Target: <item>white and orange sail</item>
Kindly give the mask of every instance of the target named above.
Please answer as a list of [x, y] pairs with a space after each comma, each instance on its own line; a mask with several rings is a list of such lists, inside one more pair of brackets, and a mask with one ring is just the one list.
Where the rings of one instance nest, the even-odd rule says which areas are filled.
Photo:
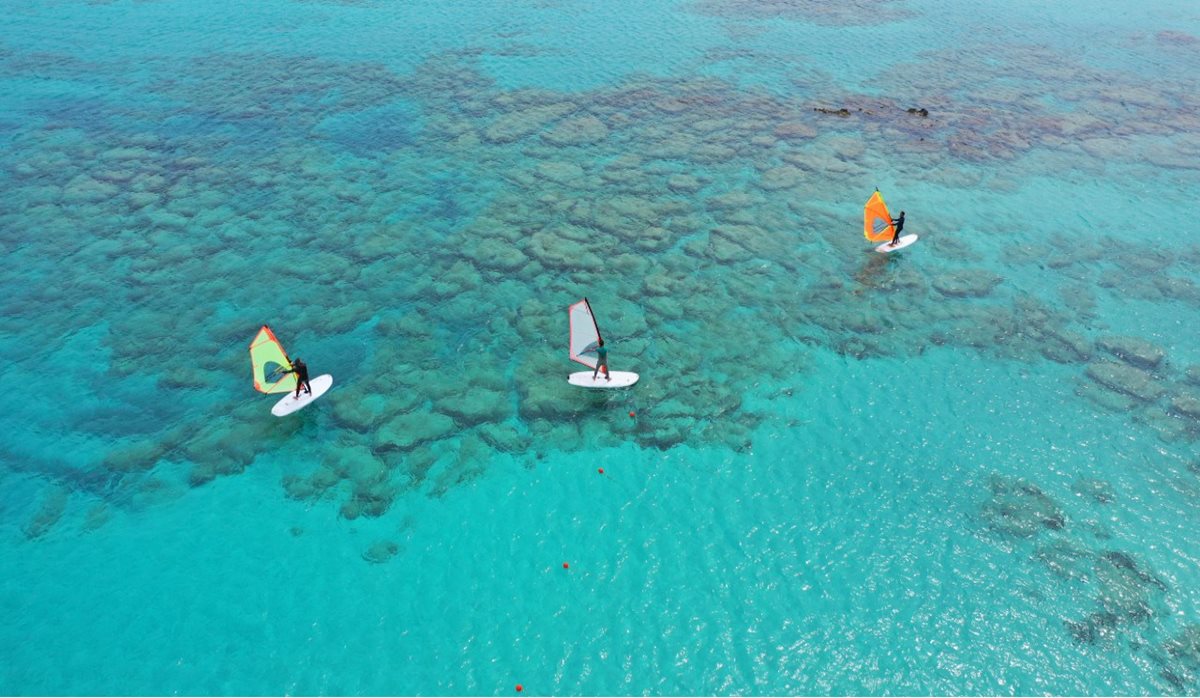
[[876, 189], [864, 206], [864, 234], [867, 240], [876, 242], [891, 240], [895, 232], [891, 216], [880, 192]]
[[593, 369], [597, 367], [598, 361], [597, 350], [601, 336], [589, 303], [586, 297], [582, 300], [569, 306], [569, 325], [570, 329], [569, 348], [570, 359]]

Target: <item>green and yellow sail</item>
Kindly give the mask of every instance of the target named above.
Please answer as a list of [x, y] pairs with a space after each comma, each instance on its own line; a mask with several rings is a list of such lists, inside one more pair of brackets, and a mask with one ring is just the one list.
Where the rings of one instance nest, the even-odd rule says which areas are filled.
[[268, 326], [264, 325], [249, 346], [255, 390], [265, 393], [282, 393], [294, 391], [296, 387], [296, 379], [293, 373], [282, 373], [291, 369], [290, 359]]

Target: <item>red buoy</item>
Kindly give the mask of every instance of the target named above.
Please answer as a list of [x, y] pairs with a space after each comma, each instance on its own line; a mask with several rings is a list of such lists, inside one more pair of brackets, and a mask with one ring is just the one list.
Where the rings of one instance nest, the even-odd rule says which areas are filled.
[[630, 411], [629, 414], [630, 417], [633, 418], [637, 415], [636, 414], [634, 411]]
[[566, 562], [564, 562], [562, 566], [564, 570], [565, 569], [569, 569], [569, 564]]
[[599, 474], [604, 474], [604, 470], [603, 468], [599, 468], [598, 471]]
[[515, 688], [517, 692], [521, 692], [523, 691], [523, 687], [521, 684], [517, 684]]

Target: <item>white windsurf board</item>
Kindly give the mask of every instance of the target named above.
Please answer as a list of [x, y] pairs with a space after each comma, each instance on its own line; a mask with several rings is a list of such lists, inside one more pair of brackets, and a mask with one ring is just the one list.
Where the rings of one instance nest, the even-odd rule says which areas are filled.
[[916, 242], [919, 239], [917, 234], [902, 235], [894, 246], [890, 242], [885, 242], [876, 247], [874, 251], [881, 253], [888, 253], [902, 249]]
[[298, 398], [294, 392], [290, 392], [278, 401], [271, 410], [274, 416], [281, 417], [288, 415], [297, 411], [308, 405], [327, 392], [333, 384], [333, 377], [329, 374], [323, 374], [309, 381], [312, 390], [311, 394], [306, 393], [302, 388]]
[[593, 380], [592, 371], [584, 371], [570, 374], [568, 380], [569, 384], [581, 387], [606, 389], [607, 388], [620, 388], [632, 386], [640, 379], [638, 373], [619, 371], [610, 371], [610, 380], [606, 380], [602, 370]]

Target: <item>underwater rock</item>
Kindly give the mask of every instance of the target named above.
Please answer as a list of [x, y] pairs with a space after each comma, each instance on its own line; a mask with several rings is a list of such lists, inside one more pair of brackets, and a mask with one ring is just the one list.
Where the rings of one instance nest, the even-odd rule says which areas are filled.
[[1159, 347], [1143, 339], [1127, 336], [1108, 336], [1097, 339], [1096, 347], [1110, 354], [1133, 366], [1144, 369], [1151, 370], [1157, 368], [1162, 362], [1165, 356], [1165, 351]]
[[149, 192], [131, 192], [124, 198], [130, 209], [134, 210], [141, 209], [156, 204], [161, 201], [162, 197], [160, 194]]
[[1108, 255], [1108, 259], [1133, 276], [1140, 277], [1152, 276], [1162, 272], [1178, 259], [1176, 255], [1163, 250], [1144, 247], [1139, 247], [1136, 251], [1128, 248], [1118, 248], [1116, 254]]
[[96, 180], [87, 175], [80, 174], [73, 179], [63, 188], [61, 196], [63, 203], [70, 204], [100, 203], [108, 200], [118, 195], [121, 190], [118, 186]]
[[1089, 550], [1065, 541], [1057, 541], [1038, 547], [1033, 557], [1048, 567], [1053, 574], [1068, 581], [1086, 582], [1093, 576], [1094, 556]]
[[821, 107], [815, 107], [813, 111], [824, 114], [834, 115], [841, 117], [847, 117], [851, 116], [850, 110], [846, 108], [833, 109]]
[[603, 256], [596, 254], [582, 254], [580, 250], [580, 242], [574, 240], [568, 235], [564, 234], [567, 230], [567, 226], [560, 226], [556, 229], [539, 231], [529, 238], [528, 253], [548, 268], [563, 270], [586, 270], [599, 271], [603, 266]]
[[944, 295], [951, 297], [981, 297], [989, 295], [996, 286], [1003, 281], [1002, 277], [980, 268], [970, 270], [962, 270], [940, 274], [934, 277], [932, 284], [935, 289]]
[[929, 116], [929, 111], [925, 108], [909, 108], [906, 110], [908, 114], [919, 116], [924, 118]]
[[1055, 502], [1035, 485], [1019, 478], [1009, 478], [994, 474], [989, 482], [993, 497], [982, 506], [982, 516], [989, 528], [1008, 535], [1018, 537], [1032, 537], [1046, 529], [1061, 530], [1065, 525], [1065, 516]]
[[607, 138], [609, 134], [609, 129], [602, 121], [594, 116], [589, 115], [564, 119], [553, 128], [542, 135], [543, 139], [558, 146], [574, 146], [594, 144]]
[[502, 452], [517, 454], [525, 452], [530, 447], [530, 440], [528, 436], [518, 431], [513, 425], [506, 423], [490, 423], [479, 426], [478, 433], [480, 437], [494, 448]]
[[894, 355], [894, 349], [875, 341], [853, 336], [836, 342], [833, 347], [838, 354], [859, 359], [879, 358]]
[[321, 493], [336, 485], [342, 479], [342, 475], [338, 471], [331, 467], [323, 464], [315, 469], [309, 476], [308, 480], [315, 493]]
[[641, 299], [647, 309], [653, 316], [662, 320], [677, 320], [683, 318], [686, 313], [685, 304], [673, 295], [656, 295], [648, 294]]
[[111, 511], [107, 504], [101, 503], [91, 508], [87, 513], [82, 528], [82, 532], [91, 532], [99, 529], [111, 519]]
[[1187, 368], [1184, 374], [1186, 382], [1195, 385], [1200, 385], [1200, 365], [1192, 365]]
[[1160, 652], [1151, 653], [1151, 657], [1160, 665], [1162, 676], [1178, 690], [1189, 694], [1194, 693], [1197, 682], [1200, 677], [1200, 624], [1188, 624], [1162, 644]]
[[707, 165], [715, 165], [724, 164], [736, 158], [738, 154], [734, 147], [711, 143], [695, 145], [686, 152], [686, 159], [698, 164]]
[[296, 475], [287, 475], [282, 480], [282, 484], [284, 488], [286, 496], [294, 500], [301, 501], [307, 500], [313, 497], [315, 493], [313, 486], [308, 480]]
[[633, 246], [639, 250], [647, 252], [662, 252], [675, 244], [677, 236], [673, 228], [669, 229], [657, 226], [647, 226], [641, 230], [637, 238], [632, 241]]
[[754, 207], [764, 204], [765, 200], [762, 196], [742, 191], [731, 191], [708, 198], [705, 205], [709, 210], [714, 211], [728, 209], [738, 209]]
[[1118, 551], [1107, 551], [1101, 555], [1101, 559], [1110, 566], [1136, 578], [1141, 584], [1153, 587], [1164, 592], [1168, 591], [1167, 585], [1155, 576], [1143, 570], [1132, 556], [1126, 553]]
[[1197, 432], [1194, 424], [1188, 419], [1176, 413], [1171, 412], [1156, 405], [1152, 405], [1132, 414], [1134, 421], [1155, 431], [1159, 439], [1168, 443], [1190, 442], [1196, 440]]
[[510, 242], [494, 238], [487, 238], [463, 250], [463, 254], [473, 261], [477, 267], [505, 273], [515, 272], [523, 268], [529, 261], [520, 248]]
[[457, 452], [452, 462], [436, 474], [429, 490], [430, 496], [440, 497], [452, 489], [466, 485], [482, 477], [486, 474], [491, 451], [482, 439], [474, 434], [468, 434], [462, 438], [457, 447]]
[[1111, 484], [1105, 481], [1093, 478], [1080, 477], [1072, 484], [1072, 489], [1078, 496], [1087, 497], [1100, 504], [1106, 504], [1114, 501], [1114, 496]]
[[1159, 43], [1171, 45], [1183, 46], [1191, 48], [1200, 45], [1200, 38], [1182, 31], [1174, 30], [1161, 30], [1155, 33], [1155, 38]]
[[105, 467], [115, 472], [132, 472], [150, 470], [165, 453], [165, 446], [157, 440], [143, 440], [115, 448], [106, 455], [103, 462]]
[[1095, 566], [1099, 588], [1097, 599], [1104, 611], [1123, 623], [1144, 623], [1155, 615], [1151, 591], [1161, 594], [1167, 590], [1166, 585], [1156, 577], [1141, 570], [1129, 555], [1116, 551], [1107, 551], [1099, 557]]
[[1104, 612], [1093, 612], [1081, 621], [1065, 621], [1064, 624], [1068, 631], [1075, 641], [1084, 644], [1095, 644], [1100, 640], [1111, 641], [1115, 638], [1116, 630], [1119, 620], [1115, 614]]
[[1179, 300], [1194, 305], [1200, 305], [1200, 288], [1192, 279], [1160, 275], [1155, 277], [1153, 282], [1158, 291], [1166, 298]]
[[1085, 373], [1096, 382], [1107, 388], [1136, 398], [1143, 401], [1153, 401], [1159, 397], [1165, 392], [1165, 388], [1154, 379], [1152, 375], [1141, 369], [1129, 365], [1110, 362], [1096, 362], [1088, 365]]
[[[329, 449], [328, 464], [332, 470], [353, 482], [356, 487], [368, 487], [387, 481], [389, 470], [385, 463], [366, 446], [357, 444], [339, 444]], [[315, 484], [314, 478], [310, 477], [309, 482]]]
[[685, 194], [690, 194], [694, 193], [703, 187], [705, 183], [701, 178], [690, 174], [677, 174], [669, 177], [667, 181], [668, 188], [675, 192]]
[[398, 554], [400, 547], [397, 543], [385, 540], [381, 540], [374, 543], [362, 554], [362, 558], [366, 561], [373, 564], [380, 564], [386, 562]]
[[656, 417], [652, 420], [639, 421], [637, 439], [640, 446], [662, 450], [667, 450], [676, 445], [686, 442], [693, 434], [697, 421], [689, 417], [666, 417], [661, 419]]
[[791, 188], [799, 184], [803, 176], [803, 171], [793, 166], [785, 165], [765, 170], [758, 182], [758, 186], [767, 191]]
[[54, 486], [49, 488], [33, 518], [27, 523], [23, 530], [28, 539], [35, 540], [47, 534], [59, 521], [63, 516], [67, 508], [69, 493], [64, 487]]
[[1132, 398], [1122, 393], [1116, 392], [1106, 387], [1101, 387], [1091, 382], [1081, 382], [1075, 389], [1075, 394], [1086, 399], [1102, 408], [1119, 413], [1127, 413], [1139, 403]]
[[471, 426], [487, 422], [500, 422], [507, 418], [510, 412], [510, 401], [508, 395], [499, 391], [483, 388], [474, 388], [465, 393], [454, 395], [439, 400], [434, 404], [437, 410], [450, 416], [462, 426]]
[[1189, 391], [1172, 397], [1170, 403], [1170, 409], [1174, 413], [1193, 420], [1200, 421], [1200, 392], [1193, 391]]
[[375, 438], [375, 447], [376, 451], [401, 450], [410, 450], [419, 444], [444, 437], [454, 430], [454, 421], [449, 417], [438, 412], [426, 411], [418, 411], [396, 416], [377, 430]]
[[361, 514], [361, 507], [357, 501], [353, 500], [344, 501], [339, 510], [339, 515], [343, 518], [349, 520], [356, 520]]
[[582, 167], [574, 163], [557, 161], [555, 162], [541, 162], [536, 167], [536, 173], [542, 178], [560, 184], [568, 184], [582, 177], [585, 173]]
[[384, 515], [394, 500], [398, 491], [396, 487], [386, 482], [378, 482], [367, 485], [356, 485], [351, 496], [351, 500], [357, 507], [357, 516], [378, 517]]
[[190, 486], [194, 487], [198, 487], [214, 480], [217, 475], [215, 466], [212, 463], [204, 462], [202, 463], [194, 463], [188, 472], [187, 479]]
[[394, 413], [415, 407], [415, 402], [406, 400], [398, 402], [394, 391], [389, 391], [389, 396], [350, 387], [346, 390], [335, 392], [330, 396], [331, 412], [334, 419], [340, 426], [361, 433], [369, 433], [387, 417]]
[[753, 255], [744, 247], [732, 241], [727, 237], [714, 234], [709, 237], [709, 244], [703, 248], [703, 255], [719, 263], [724, 264], [749, 260]]
[[818, 131], [810, 125], [802, 122], [793, 121], [780, 124], [773, 129], [773, 134], [776, 138], [789, 141], [800, 140], [806, 140], [814, 138], [818, 135]]
[[[519, 408], [521, 416], [527, 420], [539, 420], [554, 421], [574, 415], [577, 408], [569, 398], [566, 389], [566, 372], [560, 368], [550, 377], [543, 378], [535, 383], [523, 386], [523, 393]], [[561, 387], [558, 380], [553, 379], [561, 376]]]
[[1043, 356], [1059, 363], [1070, 364], [1088, 361], [1091, 357], [1091, 343], [1083, 336], [1074, 332], [1050, 329], [1046, 331], [1044, 340], [1040, 346]]
[[555, 120], [577, 109], [577, 105], [570, 102], [560, 102], [558, 103], [532, 107], [505, 114], [497, 119], [483, 131], [484, 138], [493, 143], [509, 143], [531, 135]]

